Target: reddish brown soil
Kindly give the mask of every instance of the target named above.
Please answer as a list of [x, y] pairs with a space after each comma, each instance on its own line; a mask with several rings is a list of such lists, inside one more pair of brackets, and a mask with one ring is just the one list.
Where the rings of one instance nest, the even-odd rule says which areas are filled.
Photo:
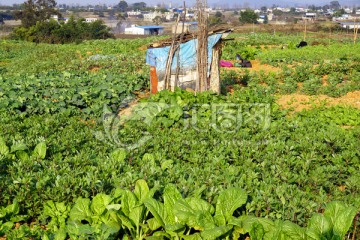
[[341, 105], [349, 105], [354, 107], [360, 109], [360, 91], [353, 91], [355, 92], [350, 92], [343, 96], [338, 98], [333, 98], [325, 95], [311, 96], [296, 93], [288, 95], [282, 95], [277, 101], [278, 104], [285, 109], [289, 109], [292, 108], [296, 112], [302, 111], [304, 109], [309, 109], [315, 106], [326, 105], [324, 106]]

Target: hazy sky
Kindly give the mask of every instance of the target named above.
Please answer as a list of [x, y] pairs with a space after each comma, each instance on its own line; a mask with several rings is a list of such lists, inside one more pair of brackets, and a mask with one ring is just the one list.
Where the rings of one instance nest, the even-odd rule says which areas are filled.
[[[305, 6], [309, 4], [322, 5], [328, 4], [332, 0], [287, 0], [289, 1], [283, 0], [226, 0], [228, 1], [220, 0], [208, 0], [208, 5], [213, 6], [223, 6], [227, 4], [229, 6], [233, 6], [235, 5], [242, 6], [246, 4], [251, 7], [260, 7], [265, 5], [270, 6], [274, 4], [285, 6]], [[93, 4], [102, 4], [113, 5], [117, 4], [120, 0], [65, 0], [57, 0], [58, 5], [62, 3], [69, 4], [78, 4], [82, 5]], [[182, 5], [184, 0], [177, 1], [179, 0], [127, 0], [128, 4], [141, 1], [145, 2], [150, 6], [163, 3], [168, 6], [171, 2], [173, 6]], [[360, 6], [360, 0], [341, 0], [338, 2], [342, 5], [346, 5], [353, 6], [353, 5]], [[0, 5], [11, 5], [15, 3], [21, 3], [26, 0], [0, 0]], [[195, 0], [185, 0], [187, 6], [191, 6], [194, 4]]]

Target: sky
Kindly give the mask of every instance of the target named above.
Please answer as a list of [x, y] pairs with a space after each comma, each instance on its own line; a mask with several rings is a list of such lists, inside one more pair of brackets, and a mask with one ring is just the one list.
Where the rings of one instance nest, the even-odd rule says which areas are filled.
[[[287, 7], [296, 6], [304, 6], [313, 4], [323, 6], [321, 5], [329, 4], [331, 0], [281, 0], [229, 0], [225, 1], [221, 0], [208, 0], [208, 5], [212, 7], [217, 6], [234, 6], [236, 5], [240, 7], [245, 6], [259, 8], [262, 6], [266, 6], [270, 7], [274, 4], [281, 6]], [[116, 5], [121, 0], [61, 0], [57, 0], [57, 3], [60, 4], [64, 3], [69, 5], [74, 4], [84, 5], [91, 4], [99, 4]], [[183, 5], [184, 0], [127, 0], [127, 3], [130, 4], [136, 2], [145, 2], [148, 6], [152, 6], [163, 3], [168, 6], [171, 2], [173, 6], [178, 6]], [[360, 0], [338, 0], [341, 5], [355, 6], [360, 6]], [[22, 3], [26, 0], [0, 0], [0, 5], [9, 5]], [[190, 6], [194, 5], [195, 0], [185, 0], [186, 5]]]

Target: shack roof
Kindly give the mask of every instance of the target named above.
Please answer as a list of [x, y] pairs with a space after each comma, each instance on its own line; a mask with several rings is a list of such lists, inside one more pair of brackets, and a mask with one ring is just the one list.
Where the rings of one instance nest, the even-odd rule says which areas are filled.
[[[197, 38], [197, 34], [195, 33], [185, 32], [187, 33], [180, 34], [176, 36], [175, 41], [176, 42], [182, 41], [181, 42], [181, 43], [185, 43], [189, 41]], [[163, 40], [153, 43], [148, 46], [148, 48], [159, 48], [164, 47], [171, 46], [173, 41], [173, 38], [170, 38]], [[233, 29], [216, 29], [208, 32], [208, 36], [210, 36], [216, 34], [223, 34], [223, 38], [233, 31]]]

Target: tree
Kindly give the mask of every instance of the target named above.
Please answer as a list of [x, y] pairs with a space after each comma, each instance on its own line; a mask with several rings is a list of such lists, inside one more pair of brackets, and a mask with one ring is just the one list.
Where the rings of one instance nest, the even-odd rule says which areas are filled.
[[268, 24], [269, 20], [268, 21], [268, 17], [269, 16], [265, 15], [264, 20], [263, 24], [264, 22], [264, 24]]
[[61, 16], [60, 12], [57, 10], [55, 8], [57, 4], [55, 0], [29, 0], [26, 2], [24, 2], [22, 10], [18, 10], [14, 12], [14, 16], [16, 20], [21, 20], [21, 25], [24, 27], [29, 28], [27, 27], [35, 26], [37, 22], [42, 22], [47, 20], [50, 19], [52, 15], [56, 15]]
[[242, 23], [257, 23], [258, 15], [252, 10], [245, 10], [240, 13], [239, 21]]
[[313, 3], [313, 5], [309, 5], [308, 8], [309, 9], [313, 11], [316, 11], [316, 7]]
[[267, 13], [267, 8], [268, 7], [264, 6], [262, 8], [261, 6], [261, 10], [263, 13]]
[[338, 1], [331, 1], [330, 4], [331, 9], [335, 9], [336, 10], [340, 9], [341, 6], [340, 5]]
[[164, 23], [164, 19], [161, 17], [160, 16], [156, 16], [152, 21], [153, 21], [155, 25], [160, 25], [163, 21]]
[[142, 10], [146, 8], [146, 3], [144, 2], [139, 2], [132, 4], [132, 6], [133, 10]]
[[118, 7], [120, 11], [121, 12], [125, 12], [128, 7], [128, 3], [125, 1], [123, 0], [119, 2]]
[[276, 16], [280, 16], [284, 15], [284, 12], [280, 10], [276, 10], [278, 9], [274, 10], [273, 9], [273, 14]]
[[223, 16], [223, 14], [219, 11], [218, 10], [215, 14], [215, 17], [220, 18], [224, 17]]
[[333, 15], [335, 17], [339, 17], [346, 13], [344, 9], [340, 9], [336, 11]]
[[209, 16], [208, 21], [209, 26], [212, 26], [222, 23], [222, 18], [214, 16]]

